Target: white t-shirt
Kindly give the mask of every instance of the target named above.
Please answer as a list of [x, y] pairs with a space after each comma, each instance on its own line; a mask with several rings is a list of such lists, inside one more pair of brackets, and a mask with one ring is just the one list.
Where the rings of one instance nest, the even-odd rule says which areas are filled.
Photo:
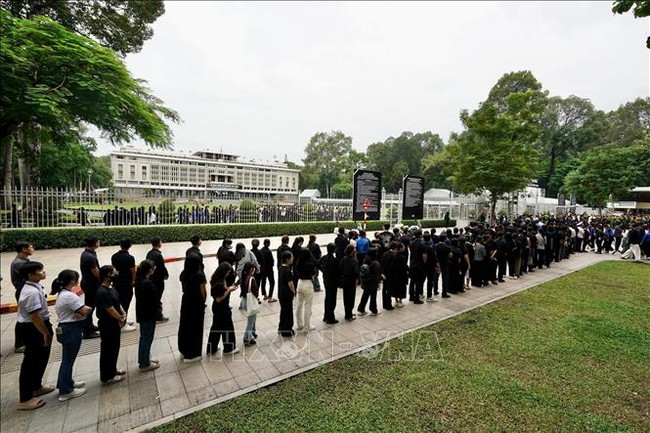
[[58, 317], [58, 323], [66, 323], [84, 320], [84, 317], [78, 318], [74, 317], [75, 312], [83, 307], [84, 303], [79, 296], [68, 290], [63, 289], [58, 295], [55, 307]]
[[50, 316], [48, 308], [47, 301], [44, 289], [41, 285], [34, 283], [26, 282], [21, 290], [19, 301], [19, 305], [17, 317], [17, 321], [21, 323], [32, 323], [31, 313], [38, 311], [43, 320], [49, 320]]

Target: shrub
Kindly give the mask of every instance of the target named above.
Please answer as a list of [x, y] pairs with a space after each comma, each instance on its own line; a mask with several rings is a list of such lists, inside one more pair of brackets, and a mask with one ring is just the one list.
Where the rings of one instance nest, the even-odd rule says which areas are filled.
[[[82, 247], [87, 236], [94, 235], [100, 238], [102, 245], [118, 245], [121, 239], [128, 237], [136, 244], [147, 244], [153, 236], [159, 236], [166, 242], [179, 242], [188, 241], [190, 237], [196, 234], [205, 240], [246, 238], [271, 236], [332, 233], [337, 226], [342, 226], [348, 229], [352, 229], [358, 227], [354, 221], [341, 222], [250, 223], [224, 224], [129, 226], [91, 227], [71, 227], [18, 229], [7, 229], [2, 231], [2, 251], [13, 251], [16, 242], [20, 240], [31, 242], [38, 249], [77, 248]], [[438, 220], [420, 220], [423, 228], [444, 227], [444, 221]], [[368, 231], [378, 231], [386, 221], [369, 221], [367, 227]], [[402, 221], [406, 225], [413, 225], [415, 221]], [[453, 219], [450, 224], [455, 225]]]

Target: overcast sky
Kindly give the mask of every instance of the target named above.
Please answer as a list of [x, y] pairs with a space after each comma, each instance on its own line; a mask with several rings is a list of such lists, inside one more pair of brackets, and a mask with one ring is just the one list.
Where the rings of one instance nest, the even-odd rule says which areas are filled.
[[[593, 2], [413, 2], [343, 2], [166, 2], [166, 13], [153, 24], [154, 36], [146, 42], [142, 51], [125, 59], [132, 76], [147, 80], [154, 94], [180, 113], [184, 122], [173, 126], [176, 151], [212, 149], [260, 160], [285, 159], [301, 163], [307, 142], [318, 131], [340, 130], [353, 138], [353, 147], [363, 151], [371, 144], [406, 131], [438, 133], [446, 142], [451, 131], [460, 131], [459, 111], [466, 108], [474, 111], [503, 73], [530, 69], [550, 95], [575, 95], [590, 99], [597, 109], [608, 111], [638, 97], [650, 96], [650, 51], [644, 45], [650, 29], [649, 18], [635, 19], [631, 14], [613, 15], [610, 1]], [[98, 155], [110, 153], [111, 145], [101, 143]]]

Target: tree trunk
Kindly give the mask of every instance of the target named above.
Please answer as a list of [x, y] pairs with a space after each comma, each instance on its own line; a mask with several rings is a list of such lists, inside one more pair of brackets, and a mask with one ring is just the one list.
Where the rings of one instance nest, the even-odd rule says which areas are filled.
[[490, 225], [492, 225], [496, 223], [496, 216], [495, 211], [497, 199], [497, 197], [495, 194], [491, 194], [490, 197]]
[[551, 181], [551, 177], [554, 175], [555, 171], [556, 160], [555, 147], [553, 144], [551, 147], [550, 163], [547, 178], [546, 197], [552, 196], [556, 193], [555, 189], [550, 186]]
[[1, 141], [2, 145], [3, 164], [2, 167], [2, 183], [4, 191], [8, 191], [12, 189], [13, 177], [13, 151], [12, 147], [13, 145], [13, 141], [11, 137], [7, 137]]

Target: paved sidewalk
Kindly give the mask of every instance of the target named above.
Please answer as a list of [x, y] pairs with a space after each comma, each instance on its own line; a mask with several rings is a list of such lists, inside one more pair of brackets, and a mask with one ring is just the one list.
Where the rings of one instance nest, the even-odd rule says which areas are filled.
[[[362, 351], [384, 341], [494, 301], [593, 264], [616, 256], [582, 253], [517, 280], [509, 280], [496, 286], [472, 290], [432, 304], [415, 305], [407, 302], [405, 308], [382, 312], [379, 316], [365, 315], [352, 322], [343, 321], [342, 291], [338, 291], [337, 316], [341, 322], [333, 327], [322, 322], [324, 292], [316, 292], [314, 298], [312, 323], [317, 329], [310, 333], [298, 333], [294, 339], [286, 339], [276, 335], [280, 303], [262, 303], [257, 321], [258, 337], [256, 346], [243, 348], [242, 339], [246, 316], [237, 308], [239, 299], [231, 297], [238, 346], [243, 350], [237, 354], [203, 359], [200, 363], [184, 364], [177, 350], [177, 333], [180, 304], [180, 284], [177, 280], [183, 263], [168, 264], [171, 275], [163, 300], [166, 314], [172, 320], [157, 327], [151, 354], [159, 359], [161, 367], [153, 372], [142, 373], [138, 371], [137, 358], [138, 331], [122, 334], [122, 345], [118, 365], [127, 369], [127, 380], [116, 385], [102, 386], [99, 380], [99, 340], [84, 340], [75, 368], [75, 379], [87, 381], [88, 394], [64, 403], [58, 402], [56, 391], [44, 397], [47, 404], [38, 410], [23, 412], [16, 410], [18, 399], [18, 377], [22, 355], [14, 354], [12, 349], [15, 314], [2, 315], [0, 322], [2, 331], [1, 398], [1, 430], [14, 433], [27, 432], [108, 432], [139, 431], [174, 419], [309, 370], [342, 357]], [[59, 270], [66, 267], [77, 269], [80, 250], [36, 251], [33, 259], [45, 262], [50, 282]], [[60, 345], [54, 342], [46, 377], [47, 382], [56, 383], [61, 354]], [[163, 251], [166, 257], [183, 254], [189, 244], [165, 244]], [[108, 263], [118, 247], [102, 247], [98, 252], [100, 264]], [[132, 247], [132, 253], [138, 260], [144, 257], [149, 247], [142, 245]], [[220, 241], [208, 241], [201, 247], [205, 253], [216, 252]], [[2, 270], [5, 275], [13, 254], [2, 253]], [[212, 319], [212, 315], [208, 306], [204, 325], [206, 338]], [[206, 259], [206, 272], [212, 272], [216, 267], [216, 259]], [[319, 243], [324, 246], [334, 235], [320, 235]], [[3, 300], [14, 291], [5, 285]], [[277, 247], [280, 239], [272, 237], [272, 246]], [[357, 302], [362, 292], [357, 289]], [[248, 247], [251, 240], [242, 240]]]

